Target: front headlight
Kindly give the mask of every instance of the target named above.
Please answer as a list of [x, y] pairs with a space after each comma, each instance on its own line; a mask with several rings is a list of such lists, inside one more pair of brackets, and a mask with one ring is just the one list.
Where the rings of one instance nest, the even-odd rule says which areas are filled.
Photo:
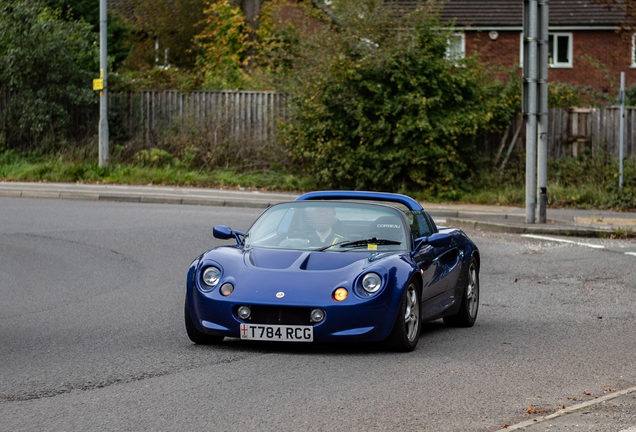
[[221, 271], [218, 267], [210, 266], [204, 270], [202, 277], [204, 283], [211, 288], [215, 287], [218, 283], [221, 275]]
[[380, 288], [382, 284], [382, 280], [380, 276], [376, 273], [367, 273], [363, 278], [361, 283], [364, 290], [370, 294], [377, 292]]

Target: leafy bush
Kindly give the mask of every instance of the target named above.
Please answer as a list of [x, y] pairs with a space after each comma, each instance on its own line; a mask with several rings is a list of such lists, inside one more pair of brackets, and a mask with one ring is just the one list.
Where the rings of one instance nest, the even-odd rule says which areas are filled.
[[304, 160], [309, 171], [314, 174], [321, 187], [358, 189], [423, 191], [430, 196], [438, 195], [451, 198], [467, 186], [466, 181], [478, 163], [475, 140], [480, 133], [498, 128], [509, 121], [519, 100], [518, 89], [496, 81], [476, 57], [451, 62], [445, 57], [451, 32], [443, 27], [436, 18], [423, 9], [406, 16], [409, 26], [397, 23], [394, 12], [380, 6], [380, 0], [352, 0], [337, 3], [339, 17], [350, 27], [335, 29], [326, 24], [312, 32], [305, 32], [289, 75], [288, 91], [292, 96], [291, 119], [283, 125], [284, 138], [293, 157]]
[[26, 148], [41, 145], [43, 136], [54, 136], [61, 133], [68, 124], [71, 110], [81, 110], [97, 102], [97, 95], [92, 91], [91, 82], [98, 71], [98, 46], [94, 43], [96, 39], [88, 24], [81, 21], [67, 21], [60, 19], [59, 13], [51, 10], [38, 0], [0, 0], [0, 90], [12, 92], [9, 104], [2, 113], [2, 130], [5, 135], [4, 139], [9, 147]]
[[623, 191], [618, 189], [619, 165], [618, 159], [609, 154], [592, 155], [587, 153], [580, 158], [550, 159], [548, 170], [549, 175], [548, 182], [549, 201], [557, 207], [567, 206], [589, 208], [611, 208], [619, 210], [634, 210], [636, 206], [636, 159], [633, 157], [624, 159]]
[[599, 92], [591, 86], [583, 86], [555, 81], [551, 81], [548, 85], [549, 90], [548, 95], [548, 106], [551, 108], [564, 108], [590, 106], [599, 106], [604, 105], [611, 101], [610, 95]]

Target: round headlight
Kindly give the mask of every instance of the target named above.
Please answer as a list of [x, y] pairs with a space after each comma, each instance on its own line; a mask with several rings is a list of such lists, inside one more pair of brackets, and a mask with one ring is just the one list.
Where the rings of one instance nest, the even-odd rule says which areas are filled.
[[362, 285], [363, 289], [369, 293], [375, 293], [380, 289], [382, 281], [380, 276], [375, 273], [368, 273], [363, 277], [362, 281]]
[[214, 287], [218, 284], [221, 274], [221, 270], [216, 267], [212, 266], [205, 269], [202, 276], [203, 280], [206, 285], [210, 287]]

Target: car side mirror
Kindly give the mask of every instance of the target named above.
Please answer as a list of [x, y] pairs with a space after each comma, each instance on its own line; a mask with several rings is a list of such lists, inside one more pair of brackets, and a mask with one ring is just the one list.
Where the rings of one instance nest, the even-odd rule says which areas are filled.
[[227, 226], [219, 225], [213, 227], [213, 236], [216, 238], [225, 240], [229, 239], [233, 237], [231, 228]]
[[434, 247], [447, 247], [451, 245], [452, 241], [452, 235], [445, 233], [435, 233], [428, 237], [422, 237], [415, 240], [415, 246], [414, 250], [418, 250], [420, 248], [425, 245], [430, 245]]
[[213, 227], [213, 236], [216, 238], [225, 240], [235, 238], [237, 242], [237, 244], [241, 244], [242, 241], [240, 236], [246, 237], [244, 233], [237, 231], [233, 231], [229, 226], [218, 225]]

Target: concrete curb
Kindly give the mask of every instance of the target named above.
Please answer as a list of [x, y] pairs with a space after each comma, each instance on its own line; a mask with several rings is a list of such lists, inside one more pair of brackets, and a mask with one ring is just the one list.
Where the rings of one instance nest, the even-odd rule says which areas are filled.
[[139, 194], [135, 193], [118, 192], [99, 193], [68, 191], [64, 192], [52, 191], [24, 190], [26, 191], [8, 190], [0, 190], [0, 197], [44, 199], [58, 199], [119, 202], [166, 204], [177, 204], [211, 206], [266, 208], [282, 201], [267, 199], [253, 199], [230, 198], [223, 199], [211, 197], [202, 197], [190, 196], [182, 197], [170, 195]]
[[451, 218], [446, 218], [445, 226], [469, 229], [481, 230], [493, 232], [515, 234], [538, 234], [568, 236], [583, 237], [603, 237], [614, 233], [615, 229], [595, 227], [579, 227], [563, 223], [556, 225], [541, 225], [537, 224], [533, 225], [527, 224], [510, 224], [487, 221], [474, 220]]
[[[96, 184], [48, 183], [22, 183], [0, 182], [0, 197], [19, 198], [36, 198], [161, 204], [174, 204], [247, 208], [267, 208], [278, 203], [295, 199], [300, 194], [270, 192], [180, 187]], [[481, 206], [484, 210], [443, 208], [433, 207], [425, 207], [430, 215], [437, 219], [445, 219], [442, 225], [461, 228], [513, 234], [540, 234], [583, 237], [602, 237], [615, 233], [617, 229], [632, 230], [630, 223], [636, 225], [636, 219], [631, 220], [623, 227], [577, 225], [570, 217], [558, 219], [549, 219], [548, 224], [525, 224], [525, 215], [515, 208], [488, 211], [491, 206]]]

